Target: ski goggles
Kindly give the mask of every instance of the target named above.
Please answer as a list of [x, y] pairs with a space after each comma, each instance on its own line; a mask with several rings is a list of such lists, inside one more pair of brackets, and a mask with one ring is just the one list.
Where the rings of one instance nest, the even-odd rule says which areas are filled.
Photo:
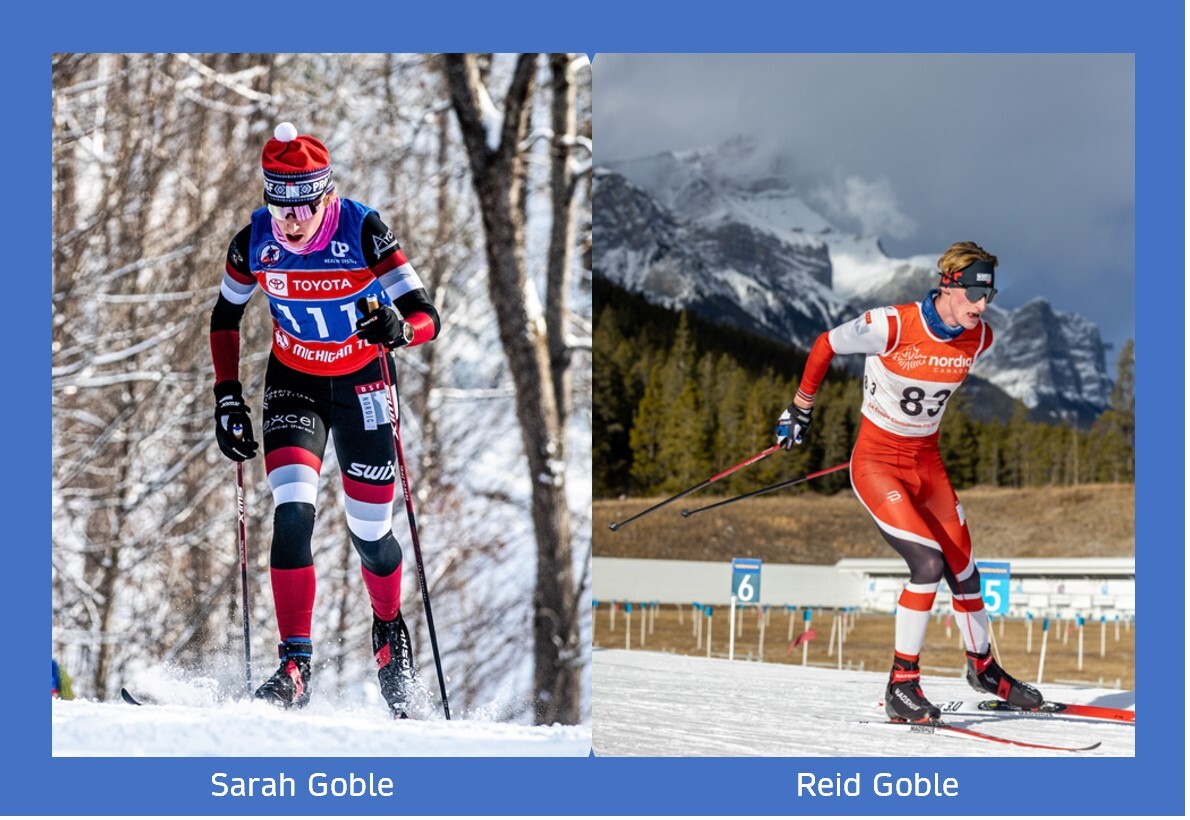
[[950, 286], [964, 289], [968, 302], [975, 303], [986, 297], [988, 304], [992, 302], [998, 290], [994, 287], [956, 284]]
[[986, 298], [989, 305], [998, 291], [992, 284], [994, 280], [994, 266], [989, 262], [982, 260], [978, 260], [957, 271], [942, 274], [943, 283], [949, 287], [963, 288], [967, 298], [971, 303], [977, 303], [982, 299]]
[[321, 203], [321, 199], [305, 205], [298, 205], [266, 203], [266, 207], [273, 218], [280, 222], [293, 220], [300, 221], [305, 221], [312, 218], [316, 215]]

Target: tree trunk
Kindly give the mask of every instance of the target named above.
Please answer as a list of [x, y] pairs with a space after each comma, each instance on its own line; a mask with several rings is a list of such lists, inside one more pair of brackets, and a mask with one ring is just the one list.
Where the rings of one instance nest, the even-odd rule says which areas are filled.
[[553, 215], [547, 261], [546, 321], [553, 389], [561, 425], [565, 427], [570, 389], [569, 348], [567, 342], [567, 296], [570, 286], [571, 259], [575, 248], [575, 177], [570, 168], [573, 146], [576, 134], [575, 93], [573, 81], [572, 54], [560, 53], [549, 56], [552, 79], [551, 123], [552, 127], [550, 192]]
[[535, 718], [538, 723], [578, 723], [580, 716], [580, 658], [577, 617], [577, 593], [573, 582], [570, 522], [565, 490], [564, 434], [550, 366], [546, 317], [532, 311], [535, 300], [526, 298], [527, 286], [524, 261], [523, 186], [523, 159], [520, 146], [527, 132], [536, 59], [534, 55], [520, 56], [505, 99], [499, 144], [488, 138], [482, 113], [486, 94], [474, 55], [451, 55], [445, 58], [445, 72], [471, 166], [473, 185], [481, 207], [489, 269], [489, 290], [516, 393], [516, 409], [532, 487], [531, 507], [538, 553], [534, 602], [534, 690]]

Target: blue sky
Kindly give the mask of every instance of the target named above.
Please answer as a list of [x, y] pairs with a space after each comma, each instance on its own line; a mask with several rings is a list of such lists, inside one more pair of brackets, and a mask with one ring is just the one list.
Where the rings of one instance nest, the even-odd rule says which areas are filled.
[[863, 54], [633, 55], [604, 53], [594, 62], [595, 161], [621, 160], [659, 152], [712, 146], [740, 133], [754, 138], [765, 152], [788, 168], [810, 202], [842, 229], [877, 233], [890, 255], [937, 254], [953, 241], [972, 239], [1000, 257], [1000, 304], [1010, 309], [1041, 295], [1058, 310], [1079, 313], [1096, 322], [1113, 349], [1134, 335], [1134, 63], [1130, 54]]

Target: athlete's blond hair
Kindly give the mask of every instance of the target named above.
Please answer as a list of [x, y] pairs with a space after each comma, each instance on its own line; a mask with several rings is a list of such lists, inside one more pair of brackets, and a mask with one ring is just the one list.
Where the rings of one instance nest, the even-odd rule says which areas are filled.
[[974, 242], [965, 241], [955, 243], [947, 249], [938, 261], [938, 267], [943, 276], [956, 272], [979, 260], [990, 262], [994, 267], [998, 265], [998, 260], [996, 256], [988, 252]]

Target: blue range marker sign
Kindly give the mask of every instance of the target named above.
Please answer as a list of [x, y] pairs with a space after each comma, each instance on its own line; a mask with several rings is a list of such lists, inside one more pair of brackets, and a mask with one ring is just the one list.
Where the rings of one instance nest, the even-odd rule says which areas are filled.
[[990, 614], [1000, 616], [1007, 616], [1009, 611], [1010, 577], [1010, 562], [976, 562], [981, 578], [981, 593], [986, 609]]
[[760, 582], [761, 560], [748, 558], [734, 558], [732, 562], [732, 594], [740, 604], [746, 604], [758, 603], [760, 597]]

